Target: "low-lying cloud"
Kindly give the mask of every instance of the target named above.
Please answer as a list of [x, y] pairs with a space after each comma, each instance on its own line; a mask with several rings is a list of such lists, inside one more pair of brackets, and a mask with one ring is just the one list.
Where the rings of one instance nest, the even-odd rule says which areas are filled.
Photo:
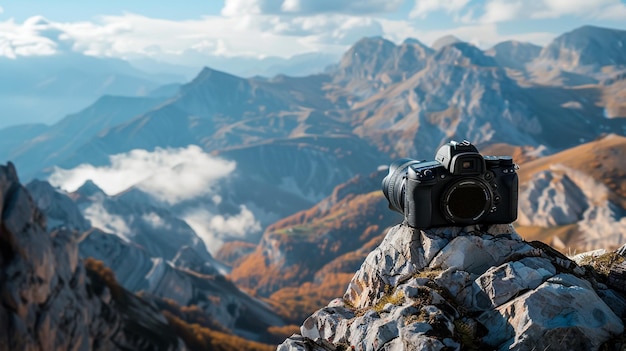
[[198, 146], [192, 145], [185, 148], [157, 148], [153, 151], [137, 149], [129, 152], [110, 156], [110, 165], [97, 167], [89, 164], [84, 164], [72, 169], [65, 169], [57, 168], [49, 178], [51, 184], [69, 192], [76, 191], [86, 180], [91, 180], [103, 190], [107, 195], [115, 195], [132, 187], [136, 187], [162, 201], [172, 204], [210, 194], [215, 192], [215, 185], [218, 180], [227, 176], [234, 171], [236, 166], [235, 162], [218, 158], [206, 153]]
[[115, 234], [126, 241], [132, 236], [132, 232], [125, 220], [121, 216], [109, 213], [99, 201], [86, 208], [83, 212], [84, 217], [90, 222], [93, 227], [98, 228], [106, 232]]
[[203, 208], [198, 208], [191, 210], [181, 217], [202, 239], [210, 252], [213, 254], [222, 246], [224, 242], [236, 239], [241, 239], [246, 240], [249, 235], [257, 233], [261, 230], [261, 225], [255, 218], [253, 213], [244, 205], [240, 205], [240, 213], [231, 216], [217, 215]]

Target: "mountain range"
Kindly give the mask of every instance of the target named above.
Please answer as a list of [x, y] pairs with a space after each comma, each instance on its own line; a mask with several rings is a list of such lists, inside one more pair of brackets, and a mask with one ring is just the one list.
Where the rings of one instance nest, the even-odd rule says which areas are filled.
[[[81, 233], [80, 254], [97, 258], [112, 268], [124, 287], [183, 305], [196, 304], [238, 335], [268, 341], [268, 335], [252, 333], [259, 325], [241, 325], [241, 316], [252, 312], [265, 331], [271, 325], [288, 328], [342, 293], [367, 254], [382, 241], [387, 228], [403, 219], [389, 210], [379, 187], [387, 165], [396, 158], [434, 159], [436, 149], [451, 139], [472, 141], [483, 154], [513, 155], [520, 168], [520, 209], [516, 229], [524, 238], [541, 240], [561, 250], [614, 249], [622, 245], [626, 212], [623, 156], [626, 143], [626, 61], [619, 43], [626, 40], [626, 31], [586, 26], [563, 34], [544, 47], [509, 40], [486, 50], [450, 37], [430, 47], [413, 38], [397, 44], [380, 37], [361, 39], [322, 74], [243, 78], [207, 67], [187, 84], [165, 86], [143, 96], [103, 95], [89, 106], [52, 125], [17, 125], [0, 130], [0, 160], [13, 161], [36, 201], [49, 218], [49, 230], [66, 226]], [[212, 304], [223, 293], [232, 295], [234, 312]], [[187, 286], [179, 295], [167, 295], [172, 284]]]

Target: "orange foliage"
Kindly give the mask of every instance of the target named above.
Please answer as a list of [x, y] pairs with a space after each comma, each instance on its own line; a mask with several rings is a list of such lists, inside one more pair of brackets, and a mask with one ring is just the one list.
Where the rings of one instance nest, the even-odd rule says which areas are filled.
[[298, 286], [304, 282], [312, 279], [315, 272], [340, 255], [357, 249], [380, 234], [380, 227], [384, 228], [389, 220], [380, 220], [379, 213], [388, 211], [386, 201], [380, 190], [353, 196], [346, 195], [331, 208], [322, 213], [317, 206], [307, 211], [303, 211], [276, 223], [268, 228], [265, 234], [265, 240], [272, 243], [270, 250], [274, 251], [282, 256], [280, 260], [273, 258], [261, 247], [240, 261], [233, 269], [230, 276], [239, 286], [250, 290], [254, 289], [258, 296], [267, 296], [281, 288]]
[[214, 257], [221, 262], [232, 266], [237, 265], [240, 260], [247, 255], [254, 251], [256, 244], [240, 241], [234, 241], [230, 242], [226, 242], [220, 249]]
[[186, 306], [179, 306], [173, 299], [153, 297], [153, 300], [162, 312], [167, 312], [184, 321], [187, 323], [197, 324], [202, 327], [209, 328], [217, 331], [228, 332], [227, 328], [223, 327], [220, 323], [212, 318], [203, 311], [202, 308], [196, 305]]
[[300, 327], [297, 325], [287, 325], [285, 326], [272, 326], [267, 329], [267, 333], [269, 334], [271, 341], [278, 344], [283, 342], [286, 339], [294, 334], [300, 334]]
[[343, 296], [351, 279], [355, 275], [352, 273], [335, 273], [326, 275], [321, 283], [307, 282], [298, 287], [291, 287], [280, 289], [270, 296], [270, 303], [276, 312], [287, 321], [291, 323], [300, 324], [311, 314], [315, 311], [327, 305], [332, 299]]
[[116, 280], [114, 272], [101, 261], [91, 257], [89, 257], [84, 260], [84, 262], [87, 272], [93, 274], [90, 276], [95, 276], [102, 280], [102, 281], [109, 289], [113, 298], [118, 300], [122, 298], [123, 294], [123, 289]]
[[272, 351], [277, 348], [271, 345], [250, 341], [240, 337], [216, 331], [206, 328], [194, 323], [190, 324], [186, 322], [167, 311], [162, 311], [170, 325], [191, 351], [204, 351], [208, 350], [219, 351]]

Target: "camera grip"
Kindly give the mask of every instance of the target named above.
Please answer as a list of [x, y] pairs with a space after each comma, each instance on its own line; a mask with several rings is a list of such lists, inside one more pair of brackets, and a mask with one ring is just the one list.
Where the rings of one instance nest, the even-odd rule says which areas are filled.
[[405, 217], [409, 226], [420, 229], [430, 228], [432, 220], [431, 192], [432, 186], [425, 186], [419, 181], [408, 178], [406, 183], [405, 210]]

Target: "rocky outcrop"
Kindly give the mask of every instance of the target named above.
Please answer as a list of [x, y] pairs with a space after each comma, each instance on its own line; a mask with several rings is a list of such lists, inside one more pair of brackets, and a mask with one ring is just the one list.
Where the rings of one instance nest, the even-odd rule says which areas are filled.
[[0, 298], [0, 350], [177, 350], [185, 347], [169, 327], [165, 318], [154, 306], [121, 289], [110, 290], [105, 278], [86, 268], [78, 253], [77, 239], [73, 231], [61, 229], [49, 234], [46, 230], [46, 218], [38, 208], [28, 192], [19, 182], [14, 166], [10, 163], [0, 168]]
[[370, 253], [352, 280], [343, 298], [337, 299], [308, 318], [301, 327], [301, 335], [294, 335], [279, 346], [278, 350], [341, 350], [351, 347], [356, 350], [449, 350], [472, 349], [523, 350], [567, 349], [596, 350], [624, 331], [623, 319], [626, 303], [624, 296], [594, 278], [590, 268], [580, 266], [543, 243], [523, 241], [510, 225], [451, 227], [420, 231], [402, 224], [391, 228], [380, 246]]
[[89, 222], [83, 216], [78, 208], [68, 196], [59, 190], [54, 188], [48, 181], [34, 180], [26, 184], [26, 188], [36, 202], [37, 207], [46, 215], [47, 221], [47, 228], [49, 232], [57, 227], [62, 226], [70, 230], [85, 231], [91, 227]]
[[[244, 293], [222, 275], [222, 266], [213, 259], [202, 242], [189, 227], [166, 211], [147, 204], [135, 203], [124, 197], [108, 197], [93, 184], [86, 183], [78, 192], [71, 194], [81, 206], [98, 204], [109, 213], [124, 219], [129, 229], [128, 233], [109, 232], [89, 227], [75, 238], [79, 256], [95, 258], [113, 271], [119, 284], [133, 293], [143, 292], [144, 296], [171, 301], [181, 306], [196, 306], [222, 326], [240, 335], [257, 338], [270, 326], [280, 326], [285, 323], [263, 303]], [[76, 204], [64, 193], [53, 188], [46, 182], [35, 181], [28, 185], [36, 190], [33, 196], [37, 205], [45, 204], [39, 209], [45, 214], [53, 215], [58, 225], [77, 230], [84, 228], [75, 224], [84, 221]], [[145, 223], [161, 224], [158, 226], [149, 226]]]

